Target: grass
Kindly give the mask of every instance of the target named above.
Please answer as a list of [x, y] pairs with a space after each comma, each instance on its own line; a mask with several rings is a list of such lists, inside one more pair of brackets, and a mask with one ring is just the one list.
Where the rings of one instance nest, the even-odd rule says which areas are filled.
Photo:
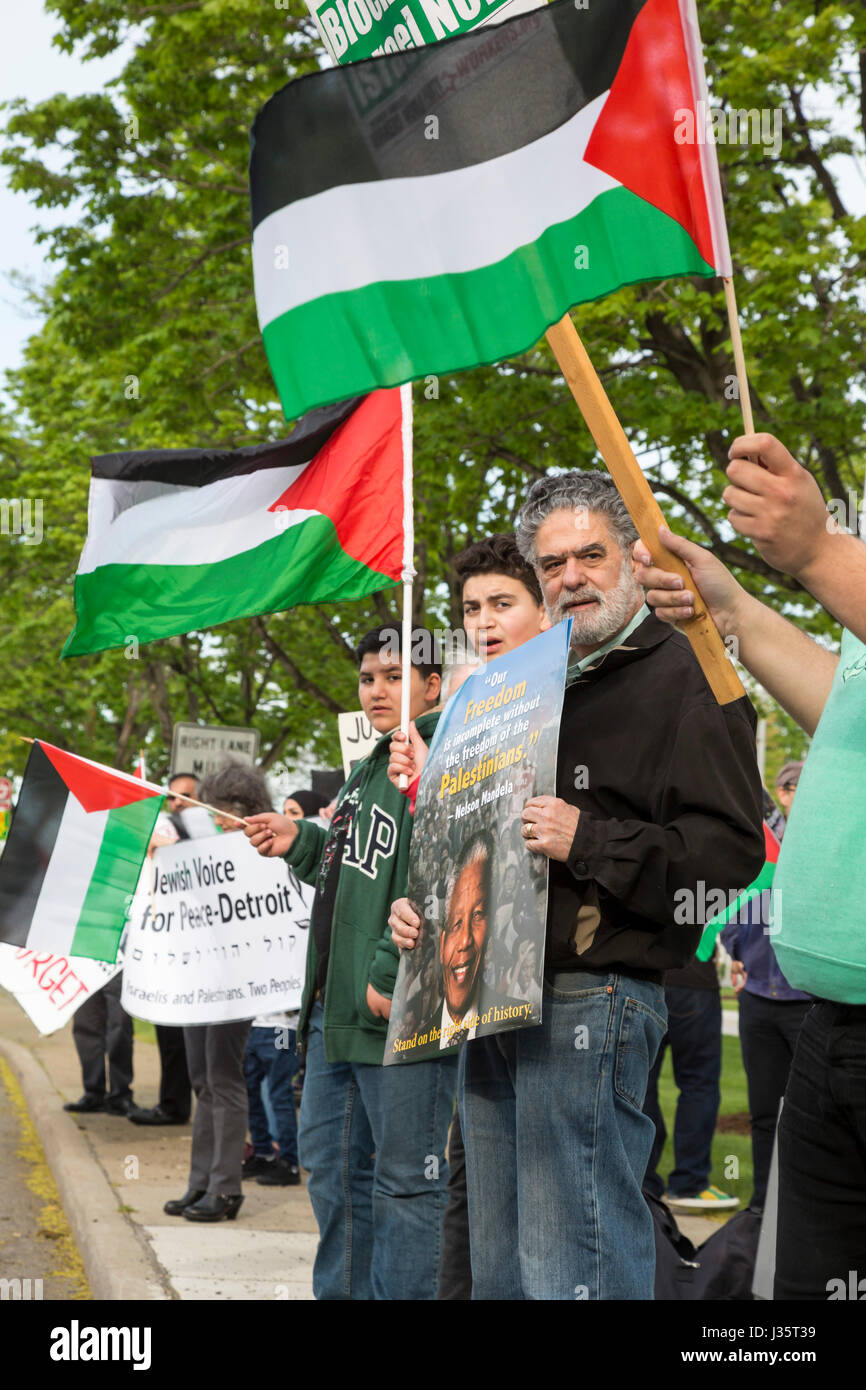
[[[748, 1104], [746, 1079], [742, 1063], [739, 1038], [722, 1036], [721, 1102], [718, 1120], [730, 1115], [745, 1116], [743, 1134], [719, 1130], [718, 1123], [712, 1146], [712, 1161], [709, 1183], [740, 1199], [740, 1211], [747, 1205], [752, 1193], [752, 1164], [750, 1135], [748, 1131]], [[659, 1167], [660, 1174], [665, 1182], [674, 1168], [672, 1135], [674, 1115], [678, 1091], [674, 1083], [670, 1049], [667, 1048], [659, 1080], [659, 1100], [668, 1134]]]
[[134, 1037], [136, 1041], [152, 1043], [156, 1044], [156, 1038], [155, 1027], [153, 1023], [134, 1018]]

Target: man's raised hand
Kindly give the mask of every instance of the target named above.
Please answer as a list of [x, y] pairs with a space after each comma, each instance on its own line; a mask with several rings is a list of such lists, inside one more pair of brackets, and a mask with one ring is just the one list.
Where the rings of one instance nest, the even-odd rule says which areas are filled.
[[723, 492], [723, 501], [731, 508], [728, 519], [738, 532], [752, 540], [762, 557], [777, 570], [800, 577], [819, 556], [831, 538], [826, 505], [817, 483], [810, 473], [797, 462], [783, 444], [771, 434], [759, 433], [736, 438], [729, 451], [730, 463], [726, 471], [731, 484]]
[[[720, 560], [703, 547], [673, 533], [663, 525], [659, 530], [659, 538], [669, 550], [683, 560], [691, 575], [710, 616], [723, 637], [736, 632], [739, 610], [746, 593]], [[647, 602], [659, 618], [673, 624], [694, 616], [696, 596], [692, 590], [684, 589], [680, 576], [654, 566], [649, 552], [641, 541], [634, 543], [633, 554], [636, 562], [635, 575], [637, 582], [645, 588]]]
[[267, 857], [281, 857], [286, 854], [297, 836], [297, 823], [290, 818], [274, 812], [256, 814], [245, 819], [244, 832], [260, 855]]

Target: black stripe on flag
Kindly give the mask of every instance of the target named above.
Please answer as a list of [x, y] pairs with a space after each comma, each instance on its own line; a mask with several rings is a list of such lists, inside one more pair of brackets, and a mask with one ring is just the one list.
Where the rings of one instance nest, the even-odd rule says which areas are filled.
[[353, 398], [314, 410], [305, 415], [288, 438], [234, 449], [170, 449], [118, 452], [91, 458], [92, 477], [131, 482], [158, 482], [190, 487], [202, 487], [228, 477], [247, 475], [266, 469], [298, 467], [310, 462], [335, 432], [359, 406], [364, 397]]
[[[333, 187], [390, 178], [425, 176], [471, 166], [513, 152], [550, 133], [611, 86], [634, 22], [648, 0], [592, 0], [586, 8], [576, 8], [573, 0], [557, 0], [534, 11], [421, 48], [338, 66], [295, 79], [277, 92], [257, 115], [251, 133], [250, 175], [253, 229], [275, 210]], [[437, 138], [425, 138], [425, 122], [430, 113], [438, 116]]]
[[0, 860], [0, 941], [19, 946], [25, 945], [47, 867], [53, 853], [62, 816], [70, 791], [37, 742], [30, 751], [22, 785], [4, 850]]

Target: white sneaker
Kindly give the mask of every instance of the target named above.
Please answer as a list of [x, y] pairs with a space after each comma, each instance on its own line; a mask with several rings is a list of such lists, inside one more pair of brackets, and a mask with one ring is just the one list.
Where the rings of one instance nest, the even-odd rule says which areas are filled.
[[694, 1197], [677, 1197], [668, 1195], [665, 1200], [672, 1209], [685, 1211], [696, 1210], [715, 1210], [732, 1209], [740, 1205], [740, 1199], [729, 1195], [717, 1188], [711, 1186]]

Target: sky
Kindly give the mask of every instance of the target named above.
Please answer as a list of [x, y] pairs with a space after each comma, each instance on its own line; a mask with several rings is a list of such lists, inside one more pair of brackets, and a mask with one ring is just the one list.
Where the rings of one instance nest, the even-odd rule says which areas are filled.
[[[51, 46], [51, 40], [59, 21], [45, 13], [41, 0], [20, 0], [0, 46], [0, 101], [23, 97], [31, 104], [61, 92], [73, 95], [99, 90], [122, 70], [126, 56], [121, 50], [107, 58], [84, 62]], [[11, 192], [6, 183], [8, 170], [0, 169], [0, 226], [2, 230], [2, 250], [0, 254], [0, 375], [19, 363], [24, 342], [39, 326], [21, 291], [8, 282], [10, 272], [20, 272], [42, 284], [49, 280], [57, 267], [45, 259], [45, 248], [37, 245], [31, 229], [37, 224], [50, 225], [68, 218], [68, 209], [53, 215], [50, 210], [36, 209], [25, 194]]]

